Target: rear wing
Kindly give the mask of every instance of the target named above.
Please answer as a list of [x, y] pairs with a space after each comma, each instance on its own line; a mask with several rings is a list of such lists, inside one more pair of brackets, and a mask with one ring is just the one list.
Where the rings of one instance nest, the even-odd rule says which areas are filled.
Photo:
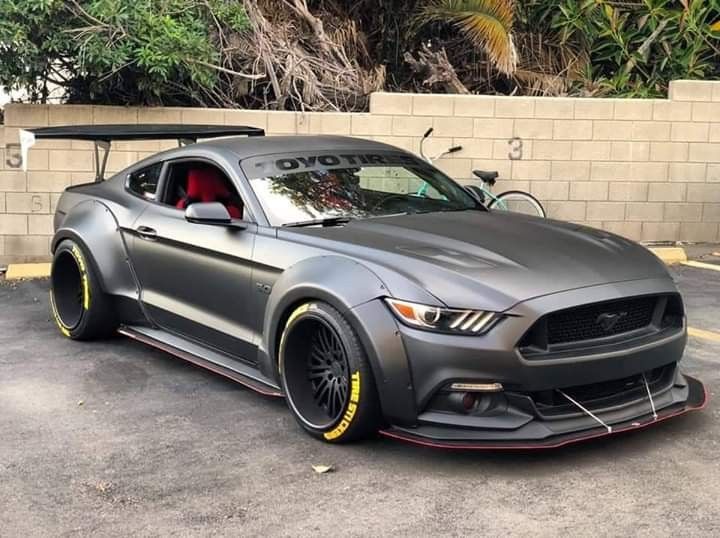
[[[261, 128], [241, 126], [194, 125], [174, 124], [112, 124], [108, 125], [81, 125], [48, 127], [25, 130], [21, 130], [19, 136], [20, 140], [23, 169], [26, 170], [28, 152], [38, 139], [61, 139], [91, 141], [95, 144], [95, 157], [96, 183], [103, 180], [109, 152], [113, 141], [148, 140], [158, 140], [177, 139], [180, 146], [196, 142], [200, 138], [211, 138], [240, 135], [245, 136], [264, 136], [265, 132]], [[102, 158], [99, 150], [103, 150]]]

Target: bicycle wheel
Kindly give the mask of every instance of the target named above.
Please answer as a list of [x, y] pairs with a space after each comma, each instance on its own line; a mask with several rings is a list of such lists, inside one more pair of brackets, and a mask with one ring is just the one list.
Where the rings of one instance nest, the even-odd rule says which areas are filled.
[[520, 191], [507, 191], [500, 194], [488, 204], [488, 209], [494, 209], [503, 210], [520, 213], [533, 216], [546, 217], [545, 210], [539, 201], [534, 197], [528, 193]]

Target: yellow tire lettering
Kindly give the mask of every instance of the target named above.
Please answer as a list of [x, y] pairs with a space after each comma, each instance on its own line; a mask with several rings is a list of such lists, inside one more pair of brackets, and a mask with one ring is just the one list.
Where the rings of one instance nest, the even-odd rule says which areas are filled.
[[351, 424], [357, 411], [358, 403], [359, 405], [361, 381], [359, 371], [357, 371], [351, 375], [351, 387], [350, 400], [347, 408], [339, 424], [332, 430], [323, 434], [325, 439], [330, 440], [336, 439], [345, 433]]
[[[295, 309], [291, 314], [286, 322], [285, 327], [286, 329], [290, 324], [290, 323], [302, 314], [308, 311], [310, 307], [310, 303], [306, 303]], [[285, 339], [285, 335], [286, 331], [284, 329], [281, 336], [279, 348], [282, 354], [282, 351]], [[282, 374], [282, 360], [278, 360], [278, 366], [279, 370]]]
[[67, 337], [71, 336], [68, 328], [64, 325], [59, 316], [56, 308], [52, 291], [50, 293], [50, 302], [52, 314], [57, 326], [63, 335]]
[[83, 306], [86, 311], [89, 310], [90, 304], [90, 289], [87, 271], [84, 259], [81, 252], [77, 246], [73, 245], [72, 249], [72, 253], [76, 260], [81, 273], [81, 278], [83, 289]]

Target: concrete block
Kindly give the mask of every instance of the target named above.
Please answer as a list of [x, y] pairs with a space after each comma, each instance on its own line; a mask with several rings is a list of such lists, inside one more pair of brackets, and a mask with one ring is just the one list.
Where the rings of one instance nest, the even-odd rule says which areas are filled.
[[392, 116], [375, 115], [367, 114], [353, 114], [351, 121], [351, 135], [392, 135]]
[[[23, 214], [0, 214], [0, 235], [26, 235], [28, 230], [27, 225], [27, 215]], [[13, 254], [13, 252], [6, 252], [9, 254]]]
[[572, 153], [572, 141], [546, 140], [537, 140], [533, 142], [533, 151], [532, 156], [534, 159], [545, 160], [570, 160]]
[[653, 142], [650, 146], [650, 160], [655, 161], [663, 161], [682, 162], [687, 161], [689, 153], [689, 147], [688, 143], [682, 142]]
[[50, 214], [54, 214], [56, 211], [58, 202], [61, 196], [61, 193], [50, 193]]
[[75, 151], [49, 150], [49, 169], [53, 171], [79, 171], [92, 172], [94, 169], [94, 157], [92, 153], [88, 151]]
[[569, 199], [574, 200], [597, 201], [608, 200], [608, 183], [595, 181], [586, 182], [576, 181], [570, 183]]
[[456, 145], [460, 145], [463, 149], [459, 152], [452, 155], [461, 158], [491, 159], [493, 155], [493, 141], [489, 140], [472, 138], [463, 138], [461, 139], [452, 139], [451, 144], [443, 146], [441, 151], [445, 150], [449, 147]]
[[669, 175], [668, 177], [670, 181], [687, 182], [704, 182], [706, 179], [706, 175], [707, 167], [706, 163], [670, 163], [669, 168]]
[[5, 239], [5, 245], [6, 255], [21, 257], [27, 256], [40, 257], [50, 257], [50, 236], [42, 235], [26, 236], [28, 235], [8, 235]]
[[611, 143], [611, 161], [648, 161], [650, 158], [650, 142], [638, 142], [616, 141]]
[[13, 193], [6, 193], [6, 211], [9, 213], [31, 213], [48, 214], [50, 207], [48, 193]]
[[642, 224], [638, 222], [611, 221], [609, 222], [603, 222], [602, 227], [604, 230], [621, 236], [634, 241], [639, 241], [641, 237], [641, 232]]
[[49, 120], [48, 124], [51, 126], [76, 125], [85, 125], [93, 123], [93, 107], [89, 105], [72, 105], [64, 104], [62, 105], [51, 105], [48, 110], [49, 114]]
[[628, 120], [647, 121], [652, 120], [653, 110], [653, 100], [635, 99], [629, 99], [616, 99], [614, 106], [614, 119], [619, 120]]
[[612, 119], [614, 114], [614, 105], [615, 99], [583, 98], [575, 99], [574, 108], [574, 119]]
[[543, 119], [516, 119], [514, 126], [514, 136], [525, 139], [538, 140], [545, 139], [550, 141], [553, 137], [553, 120]]
[[53, 235], [54, 232], [53, 227], [53, 215], [28, 215], [28, 231], [29, 235]]
[[718, 123], [713, 123], [710, 125], [708, 142], [720, 142], [720, 121], [716, 122]]
[[668, 222], [700, 222], [702, 219], [703, 204], [699, 203], [666, 203], [664, 210], [664, 220]]
[[375, 114], [402, 115], [408, 115], [412, 114], [413, 95], [409, 94], [395, 93], [375, 92], [370, 95], [370, 103], [369, 107], [370, 113]]
[[446, 94], [418, 94], [412, 96], [412, 114], [418, 116], [452, 116], [454, 112], [455, 96]]
[[572, 144], [572, 160], [606, 161], [610, 159], [611, 146], [610, 142], [592, 141], [574, 141]]
[[570, 183], [565, 181], [530, 181], [530, 192], [537, 198], [542, 201], [568, 200], [569, 196], [569, 187]]
[[553, 137], [556, 140], [591, 140], [593, 126], [592, 121], [586, 120], [554, 120]]
[[587, 210], [586, 219], [592, 221], [621, 221], [625, 220], [625, 209], [626, 203], [621, 202], [590, 201], [592, 202], [587, 202]]
[[0, 213], [5, 213], [6, 211], [6, 205], [5, 201], [6, 193], [2, 192], [0, 192]]
[[559, 220], [580, 222], [585, 220], [587, 203], [583, 201], [551, 201], [544, 205], [549, 218], [551, 218]]
[[710, 182], [716, 183], [720, 182], [720, 164], [715, 163], [713, 164], [707, 164], [707, 181]]
[[675, 121], [679, 122], [686, 121], [690, 121], [692, 116], [692, 103], [661, 100], [655, 100], [653, 107], [653, 119], [657, 121]]
[[659, 141], [670, 141], [671, 124], [670, 122], [648, 121], [637, 121], [632, 124], [631, 136], [632, 140]]
[[457, 116], [478, 117], [489, 118], [493, 117], [495, 112], [495, 97], [487, 96], [463, 95], [465, 96], [454, 96], [454, 114]]
[[640, 182], [622, 182], [614, 181], [609, 183], [608, 199], [612, 201], [647, 201], [648, 197], [648, 183]]
[[686, 190], [686, 184], [680, 183], [664, 183], [649, 183], [648, 201], [682, 202], [685, 198]]
[[551, 176], [552, 180], [559, 180], [582, 181], [590, 178], [590, 162], [556, 161], [551, 162]]
[[703, 102], [696, 102], [692, 103], [692, 121], [703, 122], [707, 122], [711, 120], [716, 121], [720, 118], [720, 102], [705, 103]]
[[418, 139], [413, 137], [391, 136], [376, 136], [378, 135], [372, 137], [373, 140], [383, 143], [418, 154], [419, 154]]
[[720, 203], [720, 189], [717, 184], [711, 183], [687, 183], [687, 194], [686, 201], [691, 202], [716, 203]]
[[508, 139], [513, 136], [514, 120], [510, 119], [497, 119], [490, 118], [486, 119], [475, 119], [473, 123], [474, 127], [473, 132], [474, 137], [479, 138], [497, 139], [502, 138]]
[[453, 179], [470, 179], [473, 177], [471, 172], [472, 168], [472, 159], [454, 158], [444, 158], [435, 161], [435, 165]]
[[688, 160], [692, 162], [720, 162], [720, 143], [689, 143], [689, 156]]
[[677, 241], [679, 238], [680, 223], [650, 222], [643, 222], [642, 225], [641, 241]]
[[49, 166], [49, 150], [46, 150], [33, 148], [28, 153], [27, 170], [47, 170]]
[[553, 119], [562, 118], [574, 118], [574, 98], [563, 98], [541, 97], [535, 99], [534, 117], [539, 118]]
[[[281, 111], [272, 111], [266, 113], [267, 123], [267, 134], [270, 135], [296, 134], [297, 132], [296, 118], [297, 114], [295, 112]], [[239, 120], [246, 115], [235, 115], [234, 120]], [[364, 113], [362, 116], [366, 116]]]
[[138, 108], [133, 107], [113, 106], [94, 106], [92, 109], [92, 122], [95, 124], [138, 124]]
[[[671, 133], [671, 141], [688, 142], [708, 142], [709, 140], [710, 123], [694, 122], [676, 122], [672, 124]], [[720, 126], [720, 122], [716, 125]]]
[[512, 162], [512, 179], [517, 180], [549, 180], [551, 176], [551, 165], [550, 161], [526, 161], [516, 160]]
[[659, 222], [663, 221], [664, 204], [657, 202], [628, 202], [626, 205], [626, 220], [631, 221], [640, 221]]
[[322, 112], [312, 115], [310, 119], [310, 132], [316, 134], [349, 135], [351, 131], [351, 114]]
[[148, 123], [169, 124], [178, 124], [182, 122], [181, 115], [181, 109], [177, 108], [159, 107], [153, 108], [138, 108], [138, 123], [144, 124]]
[[631, 129], [631, 123], [622, 121], [595, 121], [593, 124], [593, 140], [626, 140], [630, 129]]
[[629, 175], [623, 179], [642, 181], [667, 181], [668, 171], [668, 163], [648, 162], [631, 162], [629, 168]]
[[[260, 128], [268, 131], [268, 115], [271, 113], [263, 110], [255, 110], [235, 109], [233, 110], [225, 110], [223, 116], [223, 121], [225, 125], [238, 126], [246, 126]], [[297, 119], [300, 115], [299, 113], [294, 113]]]
[[41, 172], [29, 172], [27, 175], [27, 190], [30, 192], [62, 192], [65, 188], [71, 184], [71, 174], [66, 172], [39, 171]]
[[[392, 122], [392, 134], [398, 136], [408, 136], [421, 137], [432, 124], [432, 120], [425, 117], [403, 116], [394, 116]], [[443, 136], [438, 133], [437, 136]], [[452, 133], [448, 136], [453, 136]]]
[[497, 97], [495, 100], [495, 117], [500, 118], [532, 118], [534, 115], [534, 107], [536, 99], [523, 97]]
[[717, 84], [711, 81], [689, 80], [674, 80], [669, 82], [669, 89], [668, 96], [670, 100], [677, 101], [712, 101], [713, 87]]
[[5, 126], [26, 128], [31, 127], [41, 127], [48, 126], [49, 118], [49, 105], [10, 104], [7, 104], [4, 109], [4, 120]]
[[10, 171], [0, 171], [0, 192], [23, 192], [27, 190], [27, 173], [20, 171], [12, 170]]
[[702, 221], [707, 222], [720, 222], [720, 203], [703, 203]]
[[111, 151], [108, 157], [106, 168], [106, 177], [109, 177], [110, 175], [120, 171], [138, 162], [138, 158], [137, 153], [124, 151]]
[[597, 161], [591, 163], [590, 180], [609, 181], [625, 180], [629, 179], [629, 167], [627, 163]]
[[715, 83], [713, 86], [712, 95], [712, 101], [715, 102], [720, 102], [720, 84]]
[[202, 124], [223, 125], [225, 122], [225, 110], [221, 109], [200, 109], [186, 108], [181, 110], [181, 122], [184, 124]]
[[[465, 138], [473, 137], [473, 118], [457, 117], [450, 117], [437, 117], [433, 119], [432, 125], [434, 129], [434, 135], [441, 136], [447, 136]], [[424, 130], [419, 133], [420, 137], [424, 132]]]
[[681, 222], [680, 225], [679, 235], [678, 237], [680, 241], [693, 242], [701, 243], [702, 242], [712, 243], [717, 242], [719, 238], [718, 233], [718, 224], [709, 223]]

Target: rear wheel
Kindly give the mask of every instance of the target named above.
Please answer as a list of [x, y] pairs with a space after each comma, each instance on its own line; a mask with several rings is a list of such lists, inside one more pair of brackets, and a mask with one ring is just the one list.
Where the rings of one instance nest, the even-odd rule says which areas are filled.
[[326, 303], [310, 302], [296, 308], [290, 316], [282, 333], [279, 352], [280, 375], [287, 402], [294, 416], [305, 430], [315, 437], [334, 443], [351, 441], [365, 438], [377, 431], [380, 421], [380, 410], [373, 375], [359, 340], [347, 320], [335, 309]]
[[117, 324], [111, 302], [100, 286], [99, 280], [86, 255], [78, 244], [71, 240], [64, 240], [58, 246], [55, 251], [51, 269], [51, 279], [50, 302], [54, 319], [60, 331], [69, 338], [84, 340], [108, 336], [116, 329]]
[[539, 201], [534, 197], [528, 193], [520, 191], [507, 191], [500, 194], [488, 205], [489, 209], [503, 210], [541, 217], [546, 217], [545, 210]]

